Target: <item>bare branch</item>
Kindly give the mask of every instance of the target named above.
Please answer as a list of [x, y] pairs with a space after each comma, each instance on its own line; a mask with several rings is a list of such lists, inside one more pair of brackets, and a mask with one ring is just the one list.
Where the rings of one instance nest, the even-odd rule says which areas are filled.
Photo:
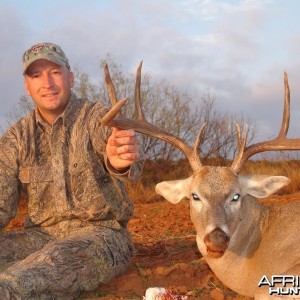
[[[135, 98], [138, 117], [141, 119], [135, 120], [129, 119], [124, 117], [120, 118], [117, 115], [116, 106], [119, 110], [122, 105], [117, 107], [115, 104], [116, 94], [113, 92], [114, 90], [113, 84], [109, 74], [108, 68], [105, 68], [105, 74], [107, 87], [109, 92], [109, 96], [111, 101], [113, 105], [112, 111], [109, 111], [104, 117], [101, 122], [104, 126], [114, 126], [125, 129], [133, 128], [135, 130], [148, 136], [157, 138], [171, 144], [180, 150], [188, 159], [193, 170], [196, 171], [200, 169], [202, 165], [199, 157], [195, 148], [188, 145], [181, 139], [171, 134], [164, 131], [145, 120], [143, 113], [141, 109], [140, 100], [140, 90], [141, 68], [141, 64], [140, 64], [137, 71], [136, 80]], [[110, 117], [116, 116], [114, 119]]]

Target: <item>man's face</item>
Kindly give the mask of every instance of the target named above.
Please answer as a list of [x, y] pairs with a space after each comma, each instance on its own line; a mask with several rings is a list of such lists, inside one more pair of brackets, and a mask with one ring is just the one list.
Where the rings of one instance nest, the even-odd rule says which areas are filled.
[[32, 63], [28, 68], [25, 77], [25, 87], [28, 94], [33, 100], [37, 106], [43, 118], [51, 124], [65, 109], [69, 101], [72, 88], [74, 84], [74, 77], [72, 72], [70, 72], [68, 68], [64, 66], [60, 66], [47, 60], [41, 59]]

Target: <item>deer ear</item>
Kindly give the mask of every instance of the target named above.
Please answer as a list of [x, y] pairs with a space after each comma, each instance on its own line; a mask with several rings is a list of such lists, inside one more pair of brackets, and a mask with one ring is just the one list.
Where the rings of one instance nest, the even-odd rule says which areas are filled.
[[290, 183], [290, 179], [284, 176], [279, 176], [257, 175], [240, 175], [239, 178], [239, 182], [243, 192], [246, 194], [248, 194], [257, 198], [264, 198], [272, 194], [273, 194], [283, 187]]
[[180, 202], [183, 198], [188, 197], [189, 193], [189, 188], [191, 180], [191, 176], [189, 178], [181, 180], [167, 181], [162, 182], [156, 185], [155, 190], [157, 194], [161, 195], [167, 200], [174, 204]]

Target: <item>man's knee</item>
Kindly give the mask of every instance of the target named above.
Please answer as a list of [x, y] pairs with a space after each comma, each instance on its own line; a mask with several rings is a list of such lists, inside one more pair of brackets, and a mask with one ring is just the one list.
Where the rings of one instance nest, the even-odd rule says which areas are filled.
[[99, 284], [106, 282], [125, 271], [129, 266], [132, 253], [133, 247], [129, 239], [122, 233], [107, 229], [101, 230], [90, 230], [80, 232], [58, 241], [50, 242], [41, 249], [33, 253], [21, 261], [13, 265], [7, 269], [6, 273], [11, 275], [27, 294], [32, 295], [41, 295], [45, 293], [52, 293], [56, 295], [63, 295], [64, 293], [75, 294], [81, 291], [91, 291], [97, 288]]
[[6, 274], [0, 274], [0, 299], [3, 300], [20, 300], [23, 293], [22, 290], [21, 286], [19, 286], [14, 278]]

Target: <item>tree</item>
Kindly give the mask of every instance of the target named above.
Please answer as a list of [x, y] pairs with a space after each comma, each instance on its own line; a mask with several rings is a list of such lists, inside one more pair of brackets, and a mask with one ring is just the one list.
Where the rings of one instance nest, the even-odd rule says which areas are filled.
[[[202, 143], [199, 152], [204, 163], [209, 157], [222, 157], [224, 165], [229, 157], [235, 152], [236, 146], [236, 130], [235, 121], [238, 121], [242, 129], [246, 129], [246, 123], [250, 128], [250, 142], [255, 133], [253, 122], [247, 120], [242, 116], [236, 120], [236, 116], [231, 115], [228, 113], [222, 113], [217, 110], [215, 97], [209, 92], [202, 94], [199, 103], [196, 104], [196, 97], [191, 96], [187, 91], [183, 92], [165, 80], [156, 82], [151, 78], [150, 74], [144, 72], [142, 76], [141, 93], [141, 99], [143, 110], [148, 121], [165, 131], [182, 138], [189, 144], [193, 144], [201, 125], [205, 122], [207, 123]], [[134, 94], [135, 74], [125, 74], [122, 70], [122, 66], [115, 63], [109, 54], [104, 59], [100, 61], [101, 70], [107, 62], [117, 95], [122, 98], [127, 97], [129, 102], [122, 108], [122, 112], [129, 118], [134, 118], [134, 104], [132, 99]], [[89, 75], [81, 71], [79, 67], [74, 68], [75, 81], [73, 90], [79, 98], [86, 98], [92, 101], [100, 101], [110, 107], [104, 76], [103, 75], [98, 83], [92, 83]], [[183, 157], [181, 152], [171, 145], [162, 141], [139, 134], [140, 145], [143, 152], [151, 159], [175, 160]], [[33, 109], [34, 105], [26, 96], [21, 96], [18, 105], [12, 109], [7, 118], [9, 125], [13, 123]]]
[[210, 158], [218, 158], [218, 164], [225, 165], [235, 155], [237, 148], [237, 123], [240, 127], [242, 132], [249, 131], [248, 138], [248, 143], [252, 142], [256, 133], [256, 127], [253, 121], [249, 118], [245, 118], [243, 114], [239, 116], [225, 112], [222, 113], [216, 109], [216, 99], [210, 95], [210, 92], [202, 95], [201, 101], [203, 114], [207, 124], [204, 133], [203, 141], [200, 150], [203, 163]]
[[7, 127], [9, 127], [13, 124], [15, 123], [21, 118], [27, 114], [34, 108], [34, 104], [27, 96], [23, 95], [21, 95], [17, 104], [12, 107], [12, 108], [7, 115], [6, 118]]
[[[171, 85], [165, 80], [158, 82], [154, 82], [149, 74], [144, 73], [142, 78], [141, 91], [141, 99], [143, 110], [148, 121], [163, 130], [176, 136], [180, 137], [189, 144], [193, 144], [201, 125], [206, 121], [207, 124], [199, 154], [202, 158], [204, 163], [210, 157], [222, 157], [221, 163], [225, 164], [228, 159], [235, 153], [237, 140], [236, 122], [239, 124], [242, 130], [250, 129], [249, 138], [250, 143], [255, 135], [255, 127], [253, 123], [250, 119], [245, 119], [242, 114], [238, 119], [235, 115], [219, 112], [216, 108], [216, 99], [209, 91], [200, 97], [200, 105], [196, 105], [195, 101], [196, 97], [192, 97], [188, 92], [181, 92], [176, 87]], [[128, 102], [121, 112], [130, 118], [134, 118], [134, 104], [132, 99], [134, 88], [134, 79], [133, 75], [127, 77], [119, 70], [119, 66], [110, 61], [111, 57], [108, 57], [109, 62], [105, 60], [101, 63], [102, 68], [107, 63], [108, 63], [117, 94], [129, 98]], [[182, 154], [173, 146], [160, 140], [141, 135], [140, 140], [140, 144], [144, 152], [151, 159], [155, 159], [174, 160], [182, 157]], [[107, 94], [104, 81], [101, 84], [104, 91], [103, 95], [107, 98]]]

